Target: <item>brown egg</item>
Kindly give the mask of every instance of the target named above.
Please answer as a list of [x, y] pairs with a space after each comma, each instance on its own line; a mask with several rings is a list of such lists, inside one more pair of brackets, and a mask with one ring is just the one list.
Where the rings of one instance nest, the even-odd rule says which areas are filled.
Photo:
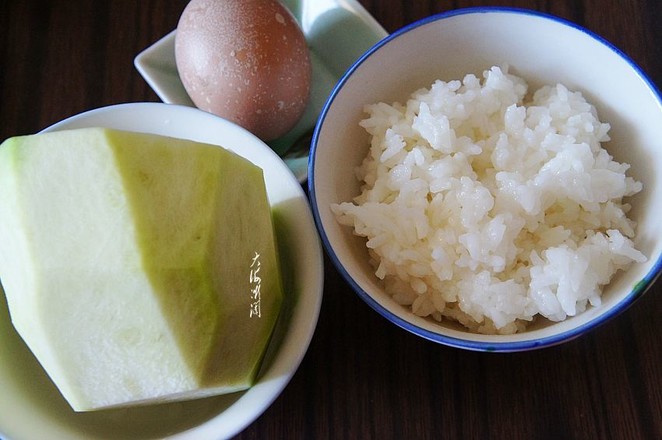
[[175, 53], [178, 72], [185, 89], [197, 107], [237, 123], [265, 141], [274, 139], [287, 133], [301, 117], [309, 97], [311, 74], [310, 58], [303, 33], [292, 15], [282, 4], [275, 0], [192, 0], [185, 8], [179, 21], [175, 41]]

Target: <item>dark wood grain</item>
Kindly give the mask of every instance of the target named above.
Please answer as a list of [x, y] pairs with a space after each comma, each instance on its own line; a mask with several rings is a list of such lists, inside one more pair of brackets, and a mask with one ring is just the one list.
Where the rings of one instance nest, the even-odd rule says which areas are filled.
[[[563, 345], [533, 352], [513, 354], [488, 354], [468, 352], [427, 342], [391, 325], [362, 302], [336, 272], [330, 261], [326, 261], [324, 301], [317, 331], [303, 363], [284, 392], [259, 419], [237, 437], [243, 439], [429, 439], [662, 439], [662, 330], [662, 282], [657, 282], [642, 299], [620, 316], [583, 337]], [[133, 67], [133, 56], [175, 27], [186, 0], [24, 0], [0, 1], [0, 138], [35, 132], [70, 115], [101, 106], [131, 101], [159, 101]], [[658, 0], [589, 0], [445, 1], [361, 0], [364, 5], [389, 32], [418, 19], [455, 8], [492, 5], [523, 7], [554, 14], [595, 31], [631, 57], [658, 87], [662, 84], [662, 6]]]

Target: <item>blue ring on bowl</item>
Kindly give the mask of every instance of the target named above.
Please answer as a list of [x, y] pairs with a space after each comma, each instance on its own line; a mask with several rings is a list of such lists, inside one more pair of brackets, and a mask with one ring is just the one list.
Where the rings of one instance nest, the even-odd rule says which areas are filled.
[[363, 54], [345, 73], [333, 89], [320, 114], [312, 138], [308, 166], [308, 187], [313, 216], [325, 248], [333, 264], [360, 298], [381, 315], [398, 326], [425, 339], [453, 347], [476, 351], [499, 352], [519, 352], [553, 346], [575, 339], [605, 323], [623, 312], [645, 293], [658, 277], [662, 269], [662, 255], [658, 255], [657, 260], [645, 277], [636, 284], [625, 298], [608, 311], [588, 322], [570, 330], [544, 338], [510, 342], [492, 342], [461, 339], [427, 330], [401, 318], [383, 307], [358, 285], [347, 271], [335, 253], [323, 228], [319, 212], [315, 188], [315, 160], [321, 127], [336, 97], [355, 70], [369, 57], [391, 41], [412, 30], [430, 23], [465, 14], [504, 13], [526, 15], [547, 19], [580, 31], [608, 48], [625, 61], [646, 84], [662, 107], [662, 95], [652, 81], [631, 58], [603, 37], [577, 24], [553, 15], [533, 10], [509, 7], [470, 7], [437, 14], [421, 19], [402, 28], [384, 38]]

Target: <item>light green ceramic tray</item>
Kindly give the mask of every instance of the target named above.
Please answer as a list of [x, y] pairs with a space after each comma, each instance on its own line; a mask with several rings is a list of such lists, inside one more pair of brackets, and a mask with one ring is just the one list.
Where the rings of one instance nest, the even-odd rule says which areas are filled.
[[[307, 166], [311, 135], [318, 116], [335, 84], [349, 67], [369, 48], [387, 35], [386, 31], [358, 2], [351, 0], [282, 0], [299, 22], [309, 46], [312, 60], [312, 81], [311, 98], [303, 117], [295, 127], [283, 137], [269, 143], [269, 146], [277, 152], [300, 182], [307, 180]], [[163, 102], [182, 105], [193, 106], [178, 76], [174, 53], [174, 44], [176, 31], [172, 31], [137, 56], [134, 61], [135, 67]]]

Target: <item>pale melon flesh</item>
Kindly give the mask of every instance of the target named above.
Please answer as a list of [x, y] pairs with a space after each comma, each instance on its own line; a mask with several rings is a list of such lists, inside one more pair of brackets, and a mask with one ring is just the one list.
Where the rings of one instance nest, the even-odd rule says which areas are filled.
[[254, 382], [279, 313], [283, 295], [271, 213], [261, 169], [236, 154], [219, 147], [186, 140], [100, 128], [86, 128], [10, 138], [0, 146], [0, 277], [7, 299], [13, 324], [68, 402], [77, 411], [196, 398], [248, 389]]

